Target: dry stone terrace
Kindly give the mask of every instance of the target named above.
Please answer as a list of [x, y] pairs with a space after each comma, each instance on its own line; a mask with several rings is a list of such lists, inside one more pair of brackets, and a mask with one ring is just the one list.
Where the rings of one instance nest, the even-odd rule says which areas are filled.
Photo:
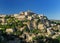
[[[45, 37], [50, 37], [55, 39], [57, 36], [60, 36], [60, 24], [54, 23], [51, 22], [47, 17], [42, 14], [42, 15], [34, 13], [30, 11], [25, 11], [27, 12], [21, 12], [20, 14], [8, 15], [0, 15], [0, 33], [2, 30], [2, 34], [5, 33], [9, 35], [13, 34], [14, 35], [19, 36], [17, 37], [22, 38], [27, 42], [32, 42], [34, 37], [42, 36]], [[58, 33], [58, 34], [57, 35], [57, 33]], [[34, 40], [35, 40], [35, 39], [34, 38]]]

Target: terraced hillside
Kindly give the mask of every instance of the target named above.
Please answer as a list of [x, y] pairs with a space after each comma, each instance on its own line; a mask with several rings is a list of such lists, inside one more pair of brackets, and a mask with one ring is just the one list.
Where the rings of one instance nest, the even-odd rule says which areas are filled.
[[0, 15], [0, 43], [59, 43], [60, 39], [59, 40], [60, 32], [60, 24], [59, 23], [55, 23], [53, 20], [53, 22], [47, 18], [47, 17], [42, 14], [42, 15], [34, 13], [35, 12], [26, 11], [28, 12], [21, 12], [20, 14], [8, 15]]

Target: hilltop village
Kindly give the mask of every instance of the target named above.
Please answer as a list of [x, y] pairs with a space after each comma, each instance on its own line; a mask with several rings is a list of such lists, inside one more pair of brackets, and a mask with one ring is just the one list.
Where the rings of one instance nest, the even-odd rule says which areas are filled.
[[[55, 22], [51, 21], [45, 15], [42, 14], [36, 14], [36, 13], [30, 11], [22, 12], [20, 14], [13, 14], [13, 15], [0, 15], [0, 36], [1, 36], [0, 39], [2, 39], [1, 42], [2, 42], [2, 40], [5, 42], [6, 40], [8, 40], [9, 38], [4, 38], [5, 36], [2, 36], [3, 34], [7, 34], [8, 36], [7, 37], [9, 37], [9, 35], [14, 35], [14, 36], [18, 36], [20, 38], [24, 39], [26, 42], [30, 42], [33, 43], [33, 42], [36, 43], [38, 42], [36, 40], [40, 38], [41, 40], [40, 41], [42, 40], [42, 41], [44, 41], [45, 43], [46, 39], [45, 38], [47, 37], [48, 38], [56, 39], [57, 37], [60, 36], [60, 24], [56, 23]], [[41, 38], [44, 38], [44, 39], [41, 39]], [[1, 37], [3, 37], [3, 39]], [[33, 42], [32, 42], [33, 41]], [[34, 41], [35, 41], [35, 42]], [[9, 42], [8, 42], [9, 43]]]

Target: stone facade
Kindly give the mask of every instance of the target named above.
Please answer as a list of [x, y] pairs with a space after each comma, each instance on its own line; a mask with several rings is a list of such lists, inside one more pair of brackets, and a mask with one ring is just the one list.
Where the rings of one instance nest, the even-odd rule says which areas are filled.
[[45, 28], [44, 24], [38, 24], [38, 29], [43, 30], [41, 29], [45, 29]]

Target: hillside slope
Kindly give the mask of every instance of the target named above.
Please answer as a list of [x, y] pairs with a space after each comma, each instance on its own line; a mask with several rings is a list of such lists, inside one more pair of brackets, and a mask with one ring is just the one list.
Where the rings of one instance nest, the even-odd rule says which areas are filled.
[[[52, 43], [53, 41], [52, 41], [53, 39], [56, 39], [60, 35], [60, 24], [57, 24], [57, 23], [53, 22], [47, 18], [46, 16], [34, 13], [29, 11], [26, 12], [21, 12], [20, 14], [14, 14], [14, 15], [2, 15], [0, 16], [0, 35], [1, 37], [0, 37], [0, 42], [3, 43], [7, 42], [7, 43], [15, 43], [16, 40], [16, 43], [22, 43], [23, 41], [24, 43], [38, 43], [39, 42], [40, 43], [40, 42], [44, 42], [45, 43], [47, 41], [48, 42], [51, 42], [47, 40], [51, 39]], [[2, 38], [3, 37], [3, 38]], [[3, 39], [3, 40], [2, 39]], [[55, 41], [54, 42], [55, 42]]]

